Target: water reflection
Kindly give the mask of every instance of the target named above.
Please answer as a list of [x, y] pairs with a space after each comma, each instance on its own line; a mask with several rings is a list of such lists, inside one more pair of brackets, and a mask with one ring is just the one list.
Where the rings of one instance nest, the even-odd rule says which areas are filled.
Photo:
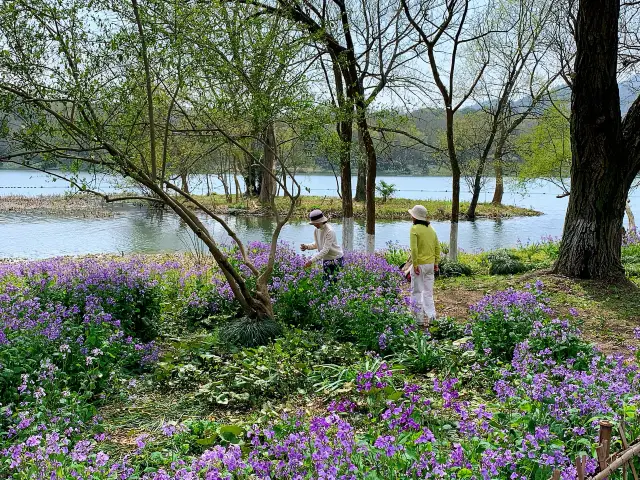
[[[76, 219], [17, 213], [0, 214], [0, 257], [20, 257], [41, 258], [62, 255], [74, 255], [96, 253], [120, 253], [185, 251], [201, 248], [186, 224], [170, 211], [118, 204], [109, 207], [114, 213], [114, 217], [95, 219]], [[518, 242], [539, 241], [542, 236], [561, 236], [568, 198], [556, 199], [554, 187], [547, 185], [533, 188], [525, 195], [507, 191], [504, 203], [536, 208], [546, 214], [538, 217], [491, 220], [484, 219], [459, 223], [459, 242], [462, 249], [468, 251], [513, 246]], [[401, 187], [401, 196], [409, 198], [448, 198], [451, 180], [444, 177], [380, 177]], [[270, 241], [275, 227], [271, 218], [257, 216], [245, 217], [229, 216], [225, 219], [243, 241]], [[375, 241], [376, 248], [383, 248], [389, 241], [407, 245], [410, 225], [408, 221], [378, 222]], [[0, 188], [0, 194], [34, 192], [41, 193], [53, 193], [41, 187], [48, 182], [40, 176], [28, 175], [23, 171], [15, 172], [0, 170], [0, 186], [12, 184], [16, 187], [33, 184], [41, 186], [32, 190], [16, 188], [11, 192]], [[347, 250], [366, 250], [366, 240], [364, 222], [356, 221], [347, 226], [335, 221], [336, 233]], [[281, 240], [295, 244], [312, 241], [314, 231], [304, 220], [285, 225], [281, 234]], [[336, 185], [332, 176], [301, 177], [302, 185], [311, 185], [313, 194], [333, 194]], [[232, 242], [221, 225], [201, 215], [205, 224], [219, 243]], [[449, 241], [449, 222], [432, 222], [441, 241]], [[631, 198], [633, 209], [640, 212], [640, 192], [636, 191]], [[487, 186], [488, 191], [492, 190], [491, 180]]]

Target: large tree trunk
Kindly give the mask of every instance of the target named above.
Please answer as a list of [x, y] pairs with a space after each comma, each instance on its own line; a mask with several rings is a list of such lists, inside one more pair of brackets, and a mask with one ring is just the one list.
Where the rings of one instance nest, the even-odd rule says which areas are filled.
[[579, 4], [576, 37], [577, 48], [572, 99], [571, 130], [572, 149], [571, 192], [560, 250], [559, 258], [555, 266], [555, 272], [573, 277], [601, 279], [617, 279], [625, 277], [621, 261], [621, 239], [624, 213], [628, 190], [630, 186], [629, 175], [630, 166], [623, 142], [619, 95], [616, 75], [618, 43], [619, 0], [581, 0]]
[[456, 262], [458, 255], [458, 227], [460, 208], [460, 183], [461, 173], [458, 161], [454, 140], [454, 133], [453, 129], [454, 113], [450, 107], [447, 110], [446, 120], [447, 124], [446, 132], [448, 153], [452, 172], [452, 201], [449, 250], [449, 260]]
[[261, 177], [262, 179], [260, 187], [260, 202], [264, 204], [270, 204], [274, 201], [276, 182], [274, 176], [273, 177], [276, 160], [276, 143], [274, 127], [272, 123], [270, 123], [265, 130], [263, 138], [264, 158], [264, 167], [261, 172]]

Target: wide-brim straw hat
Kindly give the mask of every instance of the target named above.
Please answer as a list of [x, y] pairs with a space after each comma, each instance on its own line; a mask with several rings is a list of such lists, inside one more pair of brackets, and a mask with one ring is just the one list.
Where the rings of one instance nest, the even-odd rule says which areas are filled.
[[312, 225], [325, 223], [329, 221], [328, 220], [321, 210], [317, 209], [311, 211], [309, 215], [310, 224]]
[[412, 209], [408, 210], [408, 213], [410, 213], [412, 217], [416, 219], [416, 220], [427, 221], [427, 208], [421, 205], [415, 205]]

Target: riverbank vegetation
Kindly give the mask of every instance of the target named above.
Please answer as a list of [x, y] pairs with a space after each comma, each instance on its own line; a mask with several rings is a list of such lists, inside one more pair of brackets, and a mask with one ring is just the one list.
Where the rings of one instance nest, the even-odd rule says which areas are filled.
[[[0, 268], [0, 377], [0, 475], [10, 479], [53, 478], [133, 479], [236, 478], [417, 478], [548, 479], [557, 467], [570, 478], [576, 456], [588, 454], [588, 472], [596, 471], [595, 449], [598, 420], [625, 425], [628, 442], [640, 435], [637, 417], [639, 383], [637, 349], [639, 298], [626, 288], [570, 280], [533, 269], [545, 268], [557, 255], [558, 243], [546, 241], [503, 252], [461, 253], [462, 266], [443, 261], [442, 275], [436, 284], [438, 309], [445, 315], [424, 332], [416, 329], [406, 302], [407, 284], [394, 264], [406, 254], [395, 247], [374, 255], [350, 253], [336, 286], [323, 283], [321, 271], [302, 269], [305, 259], [283, 245], [278, 248], [274, 273], [269, 283], [277, 328], [257, 346], [253, 335], [228, 335], [243, 312], [218, 268], [205, 257], [177, 256], [67, 258], [2, 264]], [[623, 253], [631, 281], [638, 283], [639, 238], [629, 233]], [[250, 244], [247, 254], [255, 266], [268, 261], [268, 245]], [[229, 259], [240, 267], [244, 255], [231, 249]], [[497, 274], [489, 273], [499, 263], [511, 263]]]
[[[377, 201], [376, 218], [380, 220], [391, 220], [406, 219], [408, 209], [412, 208], [416, 203], [420, 203], [427, 208], [430, 220], [437, 221], [451, 220], [451, 202], [443, 200], [424, 200], [391, 198], [384, 202]], [[342, 218], [342, 206], [341, 201], [338, 197], [320, 196], [300, 196], [292, 217], [306, 219], [310, 210], [317, 208], [321, 209], [332, 218]], [[203, 204], [215, 208], [221, 213], [231, 212], [238, 215], [260, 213], [270, 215], [273, 207], [268, 206], [261, 206], [254, 202], [246, 201], [239, 203], [227, 202], [223, 196], [197, 197]], [[542, 214], [532, 209], [508, 205], [495, 205], [488, 203], [480, 203], [477, 209], [477, 218], [506, 218], [522, 216], [536, 216]], [[353, 202], [353, 218], [363, 219], [366, 217], [366, 204], [362, 202]], [[276, 197], [275, 206], [280, 212], [284, 212], [287, 206], [282, 198]], [[466, 205], [463, 201], [462, 206]]]
[[[103, 217], [114, 215], [114, 211], [107, 203], [89, 194], [78, 194], [66, 196], [43, 196], [35, 197], [13, 196], [0, 196], [0, 213], [27, 213], [56, 216]], [[431, 221], [444, 221], [450, 219], [450, 202], [442, 200], [413, 200], [393, 198], [380, 203], [376, 213], [378, 220], [395, 220], [406, 219], [408, 215], [407, 211], [417, 203], [421, 203], [427, 207]], [[194, 196], [197, 201], [218, 214], [261, 216], [273, 216], [273, 207], [263, 205], [251, 199], [241, 198], [239, 202], [229, 201], [224, 195], [210, 195], [208, 196]], [[338, 197], [300, 196], [291, 215], [291, 219], [307, 219], [309, 211], [319, 207], [333, 219], [342, 219], [342, 208], [341, 201]], [[542, 213], [530, 209], [508, 205], [497, 205], [482, 203], [477, 208], [477, 218], [507, 218], [523, 216], [536, 216]], [[289, 204], [288, 198], [277, 197], [273, 200], [275, 207], [282, 216], [286, 215]], [[353, 218], [364, 219], [366, 215], [366, 205], [362, 202], [354, 202]], [[148, 203], [133, 199], [130, 203], [146, 205]], [[198, 208], [192, 203], [186, 202], [187, 206]], [[124, 195], [112, 195], [116, 198]]]

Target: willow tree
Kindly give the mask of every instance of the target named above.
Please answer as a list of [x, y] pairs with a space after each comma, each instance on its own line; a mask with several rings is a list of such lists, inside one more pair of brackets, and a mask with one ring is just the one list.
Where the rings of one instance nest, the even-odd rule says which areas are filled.
[[629, 191], [640, 170], [640, 99], [636, 99], [623, 120], [620, 108], [620, 98], [617, 80], [620, 4], [620, 0], [579, 0], [576, 26], [576, 58], [572, 87], [571, 116], [571, 142], [572, 148], [571, 191], [559, 256], [554, 270], [558, 273], [580, 278], [611, 279], [623, 278], [624, 272], [621, 262], [621, 249], [623, 220]]
[[[1, 162], [13, 162], [35, 170], [49, 171], [46, 166], [72, 163], [77, 168], [89, 166], [130, 181], [138, 187], [140, 194], [126, 197], [110, 196], [79, 182], [73, 172], [53, 174], [81, 190], [91, 192], [110, 202], [135, 198], [163, 205], [175, 212], [205, 245], [218, 265], [245, 315], [256, 320], [274, 316], [267, 283], [273, 271], [278, 235], [292, 214], [300, 189], [292, 177], [292, 189], [274, 177], [291, 203], [285, 215], [279, 216], [273, 233], [268, 263], [259, 269], [250, 259], [243, 243], [222, 219], [186, 191], [166, 178], [163, 150], [173, 135], [181, 135], [185, 124], [197, 130], [200, 112], [206, 108], [198, 103], [208, 98], [198, 96], [202, 78], [211, 71], [193, 53], [190, 42], [200, 26], [192, 21], [201, 7], [180, 2], [123, 0], [87, 2], [78, 0], [4, 0], [0, 7], [0, 100], [4, 110], [12, 113], [13, 121], [7, 128], [8, 152], [0, 158]], [[249, 279], [236, 268], [203, 222], [203, 217], [220, 223], [234, 242], [253, 279]], [[206, 119], [208, 128], [235, 148], [242, 149], [242, 132], [220, 110]], [[247, 150], [256, 165], [264, 168], [263, 160]], [[199, 215], [188, 204], [200, 210]]]

